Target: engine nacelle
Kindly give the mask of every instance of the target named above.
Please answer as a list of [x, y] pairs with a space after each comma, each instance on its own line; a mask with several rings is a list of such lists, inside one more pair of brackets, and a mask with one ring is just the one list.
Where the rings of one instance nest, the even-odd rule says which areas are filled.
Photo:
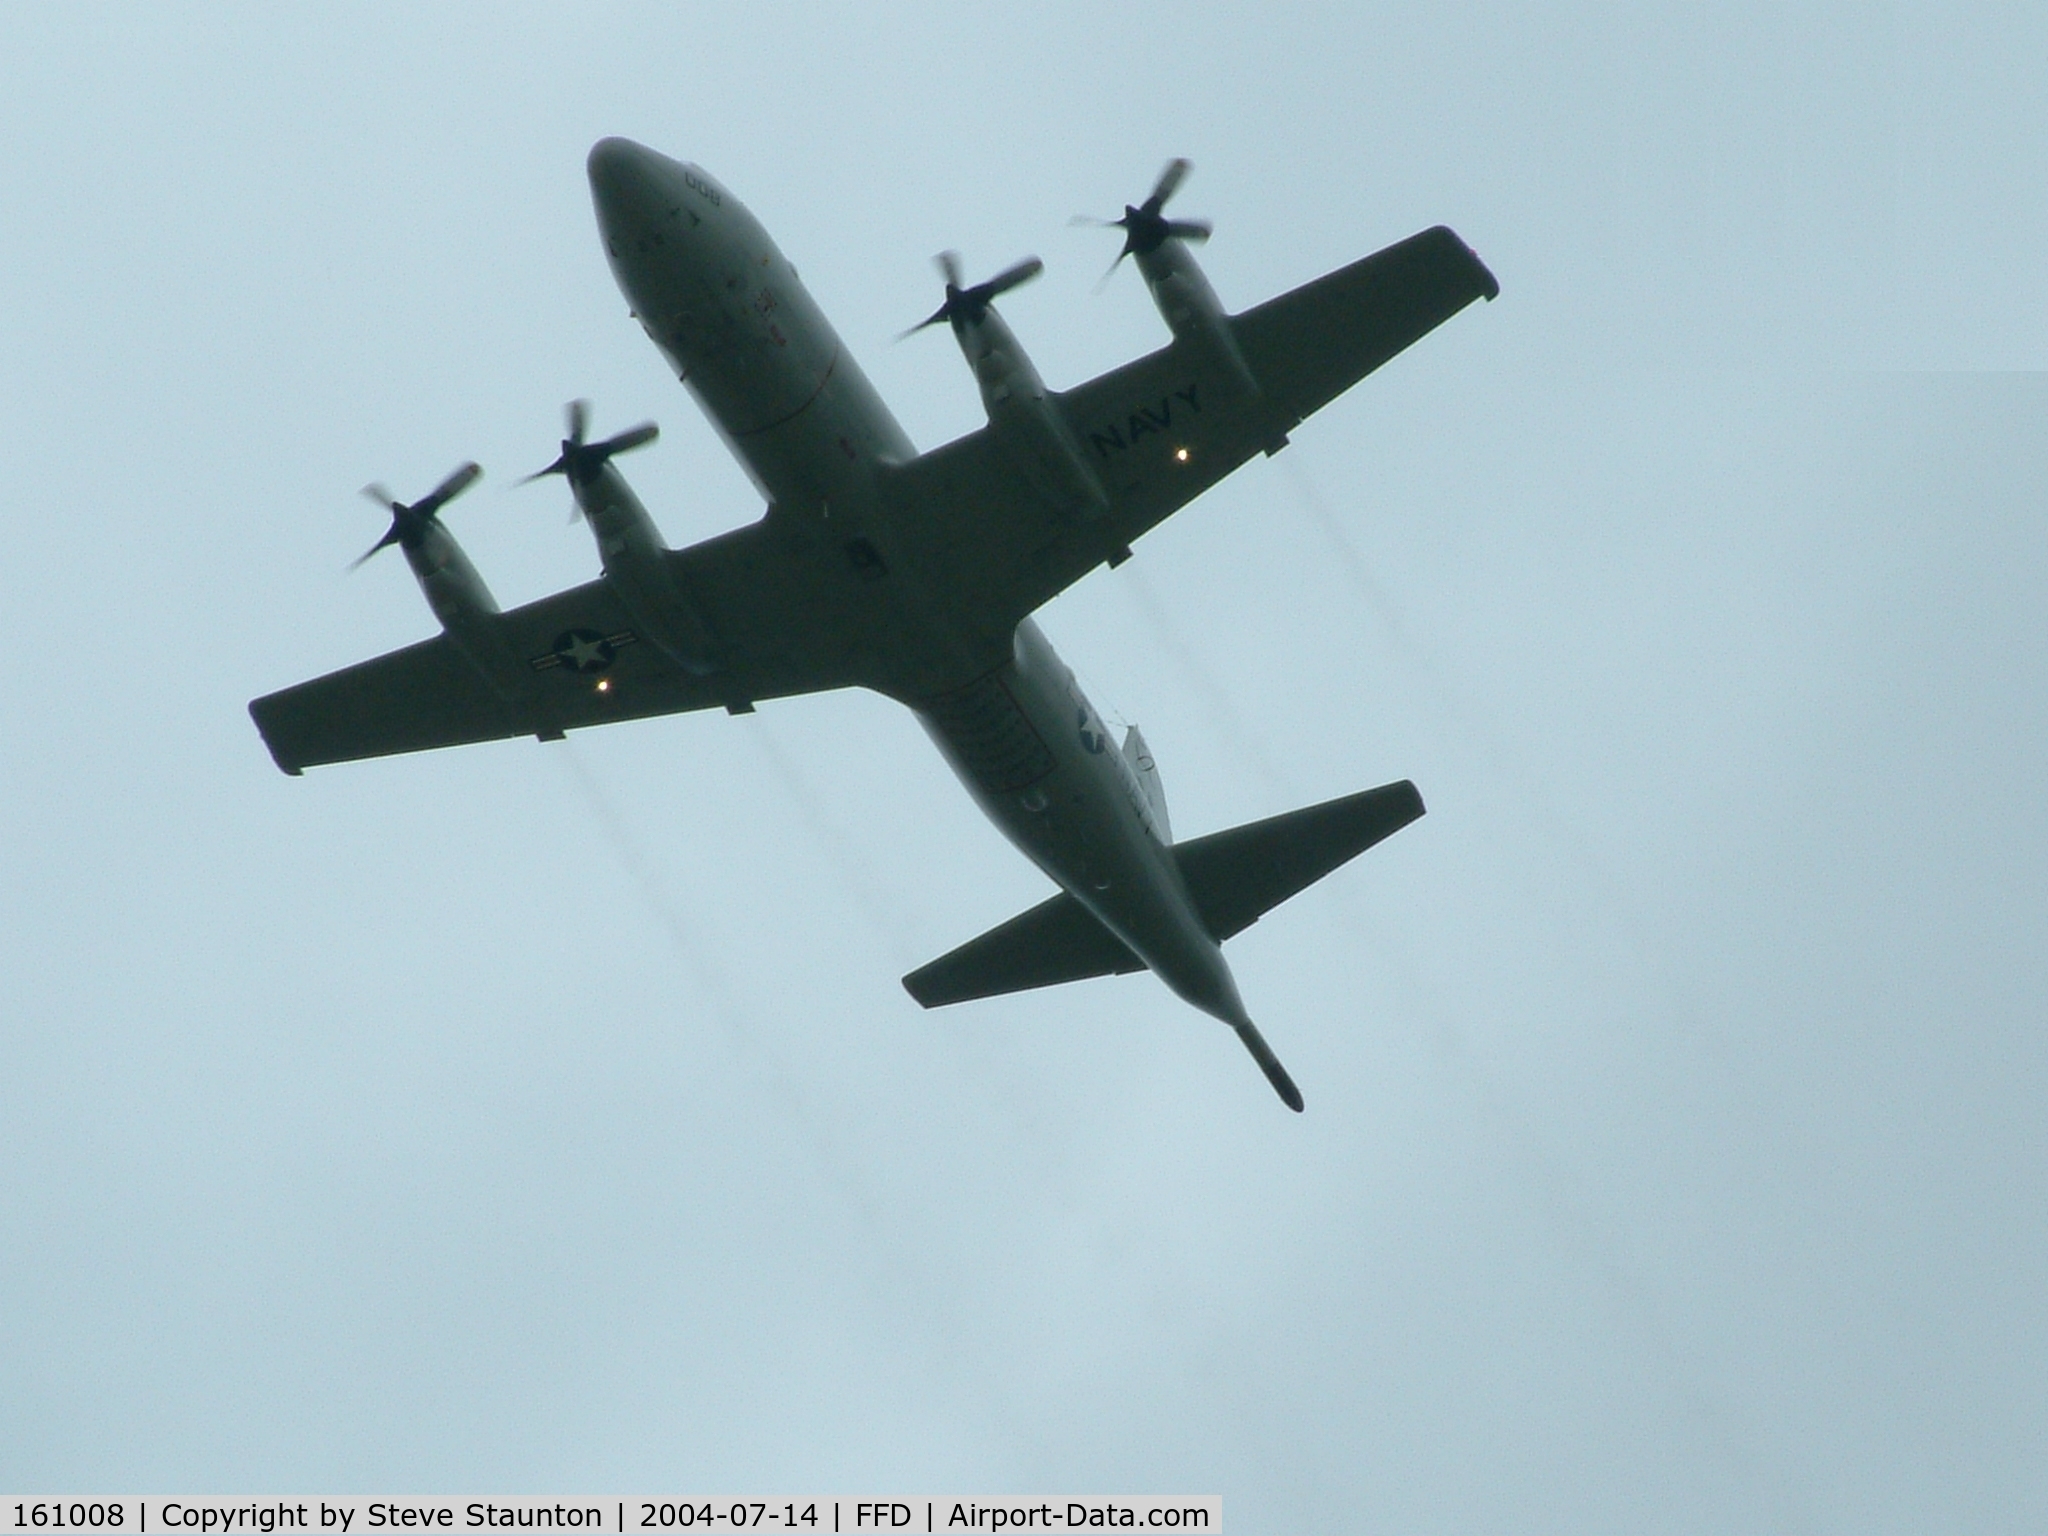
[[436, 518], [426, 518], [417, 535], [400, 546], [424, 596], [448, 638], [493, 692], [510, 703], [520, 698], [527, 673], [513, 653], [496, 621], [501, 610], [497, 601], [457, 541]]
[[1004, 321], [990, 308], [977, 319], [956, 321], [953, 331], [977, 381], [991, 429], [998, 442], [1027, 481], [1064, 510], [1093, 518], [1107, 513], [1109, 498], [1039, 374]]
[[615, 467], [606, 461], [590, 472], [570, 477], [575, 500], [594, 536], [605, 578], [619, 597], [638, 632], [692, 675], [707, 676], [720, 669], [719, 646], [699, 612], [675, 580], [669, 550], [645, 509]]
[[421, 590], [450, 642], [471, 663], [492, 690], [509, 701], [520, 691], [517, 661], [510, 655], [497, 619], [501, 609], [456, 540], [439, 520], [439, 510], [474, 484], [483, 471], [470, 461], [460, 466], [424, 497], [409, 504], [399, 501], [380, 483], [364, 487], [364, 494], [392, 515], [387, 532], [350, 568], [358, 568], [388, 546], [400, 547]]
[[1152, 250], [1135, 253], [1135, 260], [1162, 317], [1177, 340], [1199, 352], [1219, 372], [1235, 381], [1247, 394], [1256, 395], [1260, 388], [1238, 348], [1228, 316], [1184, 240], [1168, 239]]
[[474, 632], [501, 611], [497, 602], [458, 542], [436, 518], [423, 519], [418, 535], [402, 544], [403, 552], [428, 603], [445, 630], [457, 636]]
[[1127, 786], [1135, 786], [1133, 801], [1148, 829], [1163, 844], [1171, 846], [1173, 841], [1163, 784], [1154, 758], [1137, 726], [1128, 727], [1119, 755], [1126, 769]]

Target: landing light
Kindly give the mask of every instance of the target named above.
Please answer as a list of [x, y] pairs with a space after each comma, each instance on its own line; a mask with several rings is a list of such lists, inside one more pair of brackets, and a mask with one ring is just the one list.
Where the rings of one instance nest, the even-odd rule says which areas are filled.
[[596, 690], [601, 693], [608, 692], [611, 685], [609, 679], [600, 679], [596, 685]]
[[1175, 450], [1174, 456], [1177, 461], [1183, 463], [1187, 462], [1190, 456], [1189, 451], [1186, 447], [1180, 447]]

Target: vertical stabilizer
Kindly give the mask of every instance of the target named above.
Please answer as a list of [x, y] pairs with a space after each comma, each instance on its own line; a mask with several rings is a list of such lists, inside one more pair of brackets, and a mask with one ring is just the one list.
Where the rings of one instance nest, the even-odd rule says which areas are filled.
[[1122, 745], [1122, 753], [1143, 791], [1161, 841], [1171, 846], [1173, 840], [1163, 784], [1154, 759], [1137, 726], [1128, 729]]

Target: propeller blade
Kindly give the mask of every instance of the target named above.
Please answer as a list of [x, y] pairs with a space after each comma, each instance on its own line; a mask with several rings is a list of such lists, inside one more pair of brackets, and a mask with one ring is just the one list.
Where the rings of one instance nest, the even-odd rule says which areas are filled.
[[946, 300], [927, 318], [900, 334], [896, 339], [900, 341], [942, 321], [950, 321], [957, 325], [974, 325], [980, 321], [994, 298], [1037, 276], [1043, 269], [1043, 262], [1035, 256], [1024, 258], [985, 282], [969, 287], [962, 286], [962, 269], [958, 252], [948, 250], [933, 259], [946, 281]]
[[1085, 214], [1077, 214], [1070, 217], [1069, 221], [1069, 227], [1091, 227], [1104, 228], [1117, 227], [1114, 221], [1109, 221]]
[[1208, 240], [1213, 228], [1207, 220], [1167, 220], [1160, 211], [1165, 202], [1173, 196], [1192, 168], [1189, 161], [1181, 157], [1167, 163], [1148, 198], [1140, 205], [1125, 205], [1123, 217], [1112, 221], [1093, 220], [1082, 214], [1070, 222], [1122, 229], [1126, 238], [1121, 253], [1097, 286], [1099, 292], [1125, 256], [1136, 255], [1142, 257], [1157, 251], [1169, 238], [1198, 243]]
[[658, 424], [649, 421], [615, 435], [596, 447], [594, 451], [608, 458], [613, 455], [634, 450], [656, 440], [659, 434]]
[[467, 489], [482, 473], [480, 466], [472, 461], [463, 464], [449, 475], [425, 497], [411, 505], [399, 502], [382, 483], [373, 482], [362, 488], [362, 494], [392, 515], [392, 521], [384, 536], [347, 567], [353, 573], [383, 548], [424, 537], [426, 523], [435, 517], [441, 507]]
[[1030, 256], [1016, 263], [978, 287], [977, 291], [983, 295], [982, 302], [986, 302], [1038, 276], [1043, 271], [1043, 262], [1035, 256]]
[[351, 574], [358, 569], [377, 553], [383, 549], [398, 542], [400, 536], [398, 524], [395, 520], [393, 525], [379, 541], [371, 546], [368, 550], [349, 565], [348, 570]]
[[413, 505], [409, 510], [422, 518], [434, 516], [441, 507], [468, 489], [482, 474], [480, 466], [472, 461], [465, 463], [453, 472], [421, 501]]
[[641, 447], [657, 438], [660, 430], [655, 422], [648, 421], [592, 445], [585, 441], [589, 420], [589, 402], [579, 399], [569, 403], [565, 410], [566, 423], [570, 436], [562, 441], [559, 456], [545, 468], [515, 482], [521, 486], [552, 475], [563, 475], [573, 481], [592, 473], [614, 455]]
[[1166, 165], [1144, 207], [1146, 212], [1156, 214], [1175, 193], [1191, 169], [1191, 161], [1177, 157]]

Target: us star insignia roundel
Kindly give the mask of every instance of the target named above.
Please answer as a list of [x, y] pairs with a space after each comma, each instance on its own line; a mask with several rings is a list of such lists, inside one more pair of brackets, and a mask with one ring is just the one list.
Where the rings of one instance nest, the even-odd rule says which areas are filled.
[[619, 647], [633, 642], [637, 637], [631, 630], [621, 630], [608, 635], [593, 630], [577, 628], [565, 631], [556, 638], [549, 652], [532, 660], [531, 664], [536, 671], [559, 667], [583, 674], [603, 673], [613, 664]]

